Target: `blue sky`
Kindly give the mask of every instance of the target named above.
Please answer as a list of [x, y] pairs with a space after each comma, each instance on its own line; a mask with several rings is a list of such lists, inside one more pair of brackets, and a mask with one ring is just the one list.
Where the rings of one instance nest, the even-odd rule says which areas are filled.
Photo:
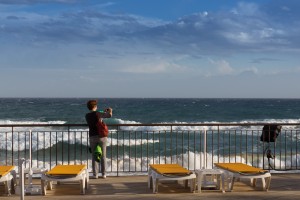
[[300, 98], [299, 80], [300, 70], [300, 12], [300, 1], [294, 0], [152, 0], [0, 0], [0, 97], [135, 97], [156, 98], [160, 97], [185, 98]]

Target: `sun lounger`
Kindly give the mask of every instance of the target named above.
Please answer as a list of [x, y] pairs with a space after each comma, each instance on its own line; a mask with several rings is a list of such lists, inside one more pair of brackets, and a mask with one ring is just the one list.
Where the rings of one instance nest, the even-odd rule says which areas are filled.
[[153, 189], [153, 193], [157, 193], [158, 191], [158, 182], [161, 181], [178, 181], [182, 180], [185, 181], [185, 187], [189, 186], [188, 185], [188, 181], [190, 182], [190, 186], [191, 192], [195, 192], [196, 175], [192, 172], [188, 170], [177, 164], [152, 164], [148, 165], [150, 166], [148, 173], [148, 188]]
[[228, 187], [228, 189], [232, 192], [235, 179], [246, 179], [244, 178], [250, 179], [251, 182], [250, 182], [253, 187], [257, 186], [256, 185], [256, 180], [261, 178], [262, 182], [262, 189], [266, 191], [268, 191], [270, 186], [271, 179], [271, 175], [268, 171], [245, 164], [241, 163], [215, 163], [215, 166], [225, 171], [229, 180]]
[[4, 183], [5, 188], [5, 192], [7, 195], [11, 195], [11, 191], [15, 192], [14, 191], [14, 187], [16, 182], [16, 177], [15, 166], [0, 166], [0, 183]]
[[85, 194], [85, 190], [88, 189], [89, 175], [87, 170], [86, 165], [57, 165], [49, 171], [44, 174], [42, 174], [41, 179], [42, 194], [46, 196], [46, 189], [52, 189], [52, 182], [55, 181], [59, 183], [64, 182], [79, 182], [80, 184], [80, 194]]

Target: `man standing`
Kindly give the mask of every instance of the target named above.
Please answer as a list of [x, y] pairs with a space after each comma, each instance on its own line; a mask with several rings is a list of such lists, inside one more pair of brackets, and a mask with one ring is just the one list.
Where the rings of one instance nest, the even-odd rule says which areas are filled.
[[98, 144], [101, 146], [102, 150], [102, 156], [100, 161], [101, 165], [101, 168], [102, 178], [106, 178], [106, 149], [107, 143], [108, 129], [106, 125], [103, 121], [103, 118], [108, 118], [112, 117], [112, 110], [111, 108], [107, 108], [103, 111], [97, 111], [97, 100], [90, 100], [87, 102], [87, 106], [90, 111], [90, 112], [86, 114], [85, 118], [89, 127], [89, 140], [92, 153], [92, 169], [94, 177], [94, 178], [98, 179], [99, 165], [95, 160], [94, 155], [95, 148]]

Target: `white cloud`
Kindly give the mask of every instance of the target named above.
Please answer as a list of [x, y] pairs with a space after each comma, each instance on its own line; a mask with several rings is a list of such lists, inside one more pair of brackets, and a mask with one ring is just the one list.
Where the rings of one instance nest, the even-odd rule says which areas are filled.
[[234, 70], [227, 61], [223, 60], [221, 60], [217, 62], [218, 70], [220, 74], [225, 75], [231, 74], [235, 71]]
[[125, 67], [122, 69], [121, 70], [122, 72], [133, 73], [151, 74], [155, 73], [159, 73], [166, 72], [168, 65], [166, 65], [163, 63], [153, 63], [151, 64], [141, 64], [134, 66]]
[[284, 6], [283, 5], [282, 10], [286, 11], [290, 11], [292, 9], [288, 8], [290, 7]]
[[258, 70], [256, 67], [252, 67], [250, 68], [242, 69], [240, 73], [238, 74], [241, 75], [248, 75], [246, 76], [253, 75], [257, 75], [259, 71]]
[[250, 35], [249, 33], [245, 32], [241, 32], [237, 33], [237, 34], [233, 36], [234, 35], [231, 35], [231, 39], [234, 39], [235, 37], [236, 41], [238, 41], [240, 43], [249, 43], [253, 41], [253, 40]]
[[[36, 12], [33, 7], [43, 0], [16, 0], [6, 1], [0, 0], [0, 44], [0, 54], [1, 82], [3, 86], [12, 76], [16, 80], [21, 80], [31, 90], [40, 87], [35, 83], [36, 79], [29, 76], [35, 76], [48, 87], [42, 91], [48, 94], [48, 90], [55, 91], [59, 89], [58, 85], [63, 85], [66, 92], [71, 84], [76, 97], [79, 86], [86, 92], [91, 83], [101, 85], [98, 91], [107, 90], [110, 96], [130, 93], [133, 97], [139, 91], [149, 94], [143, 88], [146, 84], [152, 92], [148, 96], [153, 96], [158, 91], [152, 86], [154, 82], [158, 87], [171, 80], [168, 87], [160, 88], [162, 94], [179, 83], [181, 88], [187, 88], [187, 94], [195, 95], [195, 91], [199, 91], [199, 85], [205, 90], [208, 85], [227, 85], [230, 81], [234, 87], [239, 87], [236, 83], [246, 77], [248, 82], [242, 82], [250, 88], [252, 83], [261, 77], [261, 82], [257, 82], [255, 86], [266, 83], [262, 76], [268, 76], [269, 80], [276, 81], [272, 76], [286, 73], [286, 78], [279, 84], [291, 83], [297, 79], [299, 59], [296, 52], [300, 52], [299, 25], [300, 15], [298, 11], [300, 6], [300, 1], [273, 1], [267, 6], [262, 6], [251, 3], [239, 3], [232, 12], [226, 11], [202, 12], [186, 15], [177, 20], [168, 21], [140, 16], [126, 12], [108, 12], [114, 9], [115, 4], [111, 3], [79, 8], [69, 9], [65, 7], [61, 10], [53, 10], [45, 12]], [[18, 73], [15, 78], [13, 70], [20, 72], [31, 71], [26, 73], [26, 78], [22, 78], [23, 73]], [[44, 69], [53, 69], [52, 73], [45, 72]], [[56, 3], [68, 3], [63, 0], [57, 0]], [[107, 85], [99, 84], [104, 78]], [[64, 72], [58, 72], [56, 68], [63, 68]], [[11, 68], [15, 68], [9, 73], [4, 71]], [[294, 75], [294, 79], [288, 79], [290, 74]], [[18, 86], [21, 82], [15, 82], [14, 87]], [[45, 84], [47, 80], [51, 80], [51, 84]], [[6, 2], [14, 5], [2, 5]]]
[[163, 58], [155, 59], [155, 58], [152, 60], [145, 61], [140, 60], [140, 62], [137, 62], [133, 63], [133, 62], [125, 64], [128, 66], [124, 66], [119, 70], [122, 72], [130, 73], [143, 74], [170, 73], [176, 73], [182, 71], [186, 70], [185, 69], [179, 65], [174, 63], [173, 61], [168, 61], [168, 59], [161, 59]]
[[216, 68], [217, 74], [214, 75], [229, 75], [234, 73], [234, 69], [230, 66], [229, 62], [225, 60], [214, 60], [210, 58], [208, 58], [210, 63]]
[[258, 5], [254, 3], [243, 2], [239, 2], [237, 7], [232, 10], [233, 13], [241, 15], [254, 16], [260, 13], [260, 11]]
[[[33, 13], [19, 12], [1, 12], [1, 32], [7, 34], [7, 38], [14, 34], [22, 36], [23, 42], [35, 40], [36, 41], [48, 41], [54, 43], [60, 43], [63, 41], [69, 41], [73, 42], [84, 41], [94, 43], [97, 41], [103, 43], [112, 40], [127, 41], [129, 47], [133, 43], [145, 44], [167, 52], [178, 52], [179, 50], [191, 55], [218, 55], [226, 53], [236, 53], [241, 51], [266, 51], [264, 50], [283, 51], [293, 49], [300, 49], [300, 41], [298, 41], [299, 26], [294, 26], [293, 22], [283, 24], [279, 21], [272, 20], [272, 16], [257, 5], [252, 3], [239, 3], [235, 10], [238, 15], [231, 12], [213, 13], [203, 12], [184, 16], [177, 21], [172, 22], [168, 22], [156, 19], [152, 19], [130, 14], [118, 14], [105, 12], [94, 9], [87, 10], [83, 9], [79, 12], [70, 11], [50, 16]], [[3, 20], [13, 16], [16, 20]], [[189, 45], [193, 43], [193, 48]]]

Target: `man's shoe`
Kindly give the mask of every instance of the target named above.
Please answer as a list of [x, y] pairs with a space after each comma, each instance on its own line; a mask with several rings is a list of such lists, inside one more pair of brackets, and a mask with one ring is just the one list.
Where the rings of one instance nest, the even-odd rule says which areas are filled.
[[98, 175], [94, 175], [90, 178], [93, 179], [98, 179]]

